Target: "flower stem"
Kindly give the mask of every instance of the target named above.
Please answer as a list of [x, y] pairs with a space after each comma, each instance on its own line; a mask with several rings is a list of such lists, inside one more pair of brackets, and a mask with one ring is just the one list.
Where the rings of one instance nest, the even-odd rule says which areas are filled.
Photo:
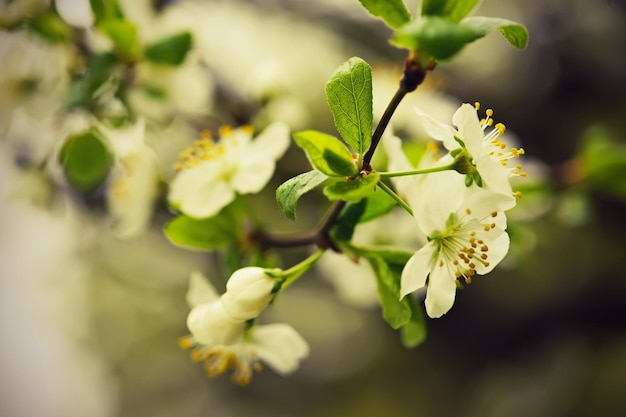
[[380, 180], [377, 185], [379, 187], [384, 191], [391, 197], [403, 208], [411, 215], [413, 215], [413, 212], [410, 206], [401, 198], [390, 188], [384, 183]]
[[407, 171], [387, 172], [377, 172], [382, 177], [388, 177], [386, 178], [404, 176], [419, 175], [437, 172], [441, 172], [451, 170], [455, 170], [455, 163], [450, 164], [442, 166], [423, 169], [411, 170]]
[[283, 274], [285, 280], [281, 286], [281, 290], [284, 289], [293, 283], [312, 267], [322, 255], [325, 251], [325, 249], [319, 248], [307, 258], [290, 268], [284, 271]]

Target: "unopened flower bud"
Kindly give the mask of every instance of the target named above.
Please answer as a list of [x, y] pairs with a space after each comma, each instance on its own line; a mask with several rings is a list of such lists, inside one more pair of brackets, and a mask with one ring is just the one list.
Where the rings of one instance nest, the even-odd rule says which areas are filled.
[[226, 291], [221, 298], [222, 302], [227, 313], [236, 320], [248, 320], [257, 317], [260, 313], [269, 303], [272, 299], [273, 295], [273, 291], [276, 281], [266, 273], [264, 268], [258, 267], [245, 267], [234, 272], [227, 283]]

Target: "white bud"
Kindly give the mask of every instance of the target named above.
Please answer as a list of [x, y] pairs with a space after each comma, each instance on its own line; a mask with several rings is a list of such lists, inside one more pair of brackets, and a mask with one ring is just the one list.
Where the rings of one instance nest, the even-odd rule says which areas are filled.
[[265, 273], [265, 269], [258, 267], [245, 267], [234, 272], [227, 283], [226, 291], [221, 298], [225, 310], [231, 317], [237, 320], [248, 320], [257, 317], [260, 313], [269, 303], [273, 297], [272, 290], [276, 282], [275, 280]]
[[196, 342], [208, 346], [214, 346], [234, 343], [242, 336], [245, 325], [245, 321], [235, 320], [226, 312], [220, 299], [212, 302], [201, 304], [193, 308], [189, 314], [187, 320], [187, 325], [189, 330]]

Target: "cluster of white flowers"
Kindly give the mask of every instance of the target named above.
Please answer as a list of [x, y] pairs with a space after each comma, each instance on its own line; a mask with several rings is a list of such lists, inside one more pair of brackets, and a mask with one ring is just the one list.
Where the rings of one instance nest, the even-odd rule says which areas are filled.
[[[509, 247], [509, 238], [506, 232], [506, 218], [504, 211], [513, 207], [521, 194], [513, 192], [510, 183], [511, 176], [525, 176], [520, 164], [509, 167], [509, 160], [518, 157], [524, 153], [523, 149], [511, 148], [507, 150], [501, 137], [505, 130], [504, 124], [497, 124], [493, 127], [492, 110], [488, 109], [484, 119], [479, 119], [477, 112], [479, 105], [463, 104], [452, 117], [457, 129], [436, 121], [422, 111], [415, 109], [430, 136], [442, 142], [445, 148], [451, 151], [434, 165], [450, 164], [454, 155], [463, 160], [463, 167], [456, 169], [466, 175], [451, 171], [432, 173], [424, 176], [396, 178], [394, 182], [398, 190], [408, 202], [412, 210], [420, 234], [426, 236], [427, 243], [417, 250], [403, 269], [401, 280], [401, 298], [423, 287], [428, 287], [425, 303], [428, 315], [433, 318], [440, 317], [450, 310], [454, 302], [457, 287], [470, 283], [475, 274], [483, 275], [491, 271], [505, 256]], [[413, 169], [403, 152], [398, 138], [387, 137], [385, 147], [390, 158], [390, 165], [401, 170]]]
[[271, 301], [274, 295], [273, 289], [279, 282], [268, 274], [269, 271], [259, 267], [247, 267], [235, 271], [228, 281], [226, 292], [219, 296], [214, 288], [200, 272], [195, 271], [191, 274], [187, 301], [191, 309], [186, 322], [191, 335], [181, 338], [180, 343], [181, 347], [191, 349], [191, 359], [197, 362], [203, 362], [208, 375], [214, 377], [233, 368], [232, 381], [240, 385], [249, 384], [253, 373], [261, 370], [261, 359], [277, 372], [283, 374], [291, 373], [309, 353], [308, 344], [290, 325], [284, 324], [255, 325], [251, 323]]

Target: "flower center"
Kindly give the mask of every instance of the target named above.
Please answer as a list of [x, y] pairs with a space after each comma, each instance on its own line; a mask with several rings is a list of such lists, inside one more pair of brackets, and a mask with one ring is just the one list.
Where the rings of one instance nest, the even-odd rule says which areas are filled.
[[[460, 285], [461, 276], [466, 284], [470, 284], [476, 272], [477, 264], [481, 264], [485, 268], [489, 266], [489, 248], [487, 244], [481, 237], [482, 234], [487, 233], [496, 227], [495, 223], [488, 220], [497, 217], [498, 212], [494, 211], [484, 218], [480, 219], [473, 218], [466, 222], [458, 220], [456, 214], [451, 214], [446, 231], [433, 239], [437, 241], [439, 248], [439, 267], [447, 267], [456, 278], [457, 285]], [[465, 211], [468, 216], [471, 215], [471, 209], [467, 208]]]
[[179, 346], [186, 350], [191, 350], [191, 358], [193, 362], [202, 363], [208, 376], [213, 378], [226, 372], [232, 369], [234, 370], [231, 376], [231, 380], [238, 385], [245, 386], [249, 384], [252, 378], [254, 372], [260, 372], [263, 368], [254, 349], [241, 344], [229, 346], [218, 346], [210, 347], [199, 344], [190, 336], [186, 336], [179, 339]]
[[241, 144], [236, 133], [242, 133], [249, 136], [252, 136], [253, 131], [251, 126], [244, 126], [234, 129], [229, 126], [222, 126], [219, 130], [219, 140], [216, 142], [213, 138], [211, 132], [207, 130], [201, 131], [201, 138], [193, 142], [194, 143], [179, 153], [178, 160], [173, 164], [173, 168], [176, 172], [196, 166], [204, 161], [222, 159], [226, 161], [228, 155], [236, 151]]

